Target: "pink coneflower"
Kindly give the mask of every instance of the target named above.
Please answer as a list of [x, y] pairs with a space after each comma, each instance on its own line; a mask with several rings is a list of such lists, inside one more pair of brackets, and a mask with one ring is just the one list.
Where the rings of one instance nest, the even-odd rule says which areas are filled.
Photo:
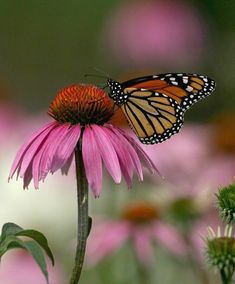
[[77, 183], [78, 223], [77, 247], [74, 267], [71, 279], [70, 284], [74, 284], [78, 283], [82, 269], [86, 246], [86, 241], [88, 232], [91, 225], [88, 216], [88, 184], [89, 184], [95, 196], [99, 196], [101, 192], [102, 180], [102, 163], [116, 183], [120, 183], [122, 174], [130, 188], [134, 171], [136, 172], [140, 180], [143, 180], [142, 161], [152, 173], [156, 170], [155, 166], [147, 155], [137, 143], [120, 129], [109, 123], [114, 113], [114, 105], [112, 101], [106, 94], [104, 90], [92, 85], [80, 84], [76, 84], [65, 88], [59, 92], [51, 104], [48, 113], [56, 120], [47, 124], [37, 131], [22, 147], [18, 152], [10, 172], [10, 179], [17, 171], [17, 176], [23, 177], [24, 183], [24, 188], [28, 186], [32, 179], [37, 189], [40, 181], [45, 179], [49, 172], [53, 173], [59, 169], [66, 174], [68, 171], [75, 155]]
[[128, 1], [119, 1], [109, 17], [107, 17], [106, 24], [104, 29], [103, 44], [106, 50], [108, 45], [110, 51], [117, 63], [126, 66], [136, 66], [147, 67], [161, 64], [165, 66], [179, 65], [184, 66], [193, 62], [195, 64], [202, 58], [206, 47], [207, 29], [202, 14], [186, 1], [176, 0], [167, 1], [159, 0], [150, 0], [146, 1], [136, 0], [130, 0]]
[[95, 224], [90, 236], [87, 249], [88, 257], [88, 262], [91, 264], [95, 264], [104, 258], [116, 252], [125, 242], [130, 241], [133, 245], [134, 251], [139, 261], [142, 265], [148, 265], [153, 259], [153, 250], [152, 245], [155, 243], [161, 246], [163, 246], [171, 252], [177, 255], [181, 255], [185, 253], [185, 246], [177, 231], [172, 226], [167, 224], [162, 221], [160, 211], [152, 204], [148, 202], [134, 202], [136, 203], [129, 204], [123, 212], [120, 219], [105, 219]]
[[51, 105], [48, 113], [56, 120], [47, 124], [37, 131], [20, 149], [15, 159], [10, 172], [10, 179], [17, 172], [17, 176], [23, 177], [24, 183], [26, 189], [33, 178], [35, 188], [39, 187], [39, 181], [44, 180], [49, 172], [53, 173], [61, 168], [62, 173], [67, 173], [70, 167], [76, 147], [79, 141], [85, 167], [86, 176], [89, 184], [92, 189], [95, 196], [99, 196], [101, 192], [102, 180], [102, 162], [116, 183], [120, 183], [122, 174], [130, 188], [134, 170], [141, 181], [143, 179], [143, 175], [141, 162], [143, 161], [152, 174], [155, 170], [154, 165], [145, 153], [135, 141], [120, 129], [112, 125], [107, 123], [112, 117], [114, 113], [114, 107], [112, 101], [108, 98], [103, 90], [91, 85], [83, 85], [81, 84], [68, 87], [60, 91]]

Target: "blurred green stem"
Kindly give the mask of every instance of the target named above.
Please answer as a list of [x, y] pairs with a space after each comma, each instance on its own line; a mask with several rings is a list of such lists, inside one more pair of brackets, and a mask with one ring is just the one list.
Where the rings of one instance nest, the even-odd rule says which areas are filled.
[[[138, 283], [143, 284], [151, 284], [151, 265], [150, 263], [146, 264], [142, 263], [138, 258], [136, 255], [136, 260], [138, 276], [139, 280]], [[135, 252], [134, 246], [133, 249]]]
[[196, 256], [198, 253], [195, 248], [189, 237], [189, 233], [185, 233], [184, 236], [185, 244], [187, 245], [188, 255], [188, 259], [189, 263], [190, 263], [195, 275], [197, 278], [200, 277], [201, 283], [204, 284], [209, 284], [209, 281], [208, 276], [206, 272], [202, 266], [202, 264], [198, 261]]
[[222, 279], [222, 284], [231, 284], [232, 282], [232, 276], [228, 276], [223, 269], [221, 271], [220, 269], [221, 281]]
[[149, 279], [150, 281], [149, 277], [150, 279], [147, 267], [144, 267], [143, 264], [138, 263], [138, 276], [140, 281], [138, 281], [142, 284], [146, 284], [146, 283], [150, 284]]
[[76, 172], [77, 182], [77, 193], [78, 215], [78, 223], [77, 244], [75, 262], [70, 282], [70, 284], [77, 284], [80, 278], [81, 273], [83, 265], [86, 247], [86, 243], [88, 232], [89, 223], [88, 216], [88, 183], [86, 178], [83, 160], [82, 155], [81, 146], [80, 148], [81, 142], [80, 145], [78, 144], [75, 151]]

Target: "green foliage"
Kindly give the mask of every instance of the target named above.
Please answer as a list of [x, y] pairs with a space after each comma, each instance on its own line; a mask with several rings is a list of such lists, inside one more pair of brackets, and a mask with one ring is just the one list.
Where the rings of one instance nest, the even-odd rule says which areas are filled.
[[[36, 262], [38, 264], [48, 283], [48, 275], [47, 266], [45, 258], [43, 251], [45, 252], [50, 259], [54, 266], [54, 258], [52, 253], [48, 245], [47, 240], [43, 234], [35, 230], [25, 230], [16, 224], [12, 223], [5, 223], [2, 228], [2, 232], [0, 238], [0, 259], [8, 250], [16, 248], [20, 248], [24, 249], [30, 253]], [[27, 237], [33, 240], [23, 240], [18, 237]]]
[[195, 204], [193, 199], [187, 198], [180, 198], [174, 201], [173, 201], [171, 205], [168, 210], [169, 217], [177, 224], [181, 226], [183, 228], [187, 229], [192, 226], [193, 222], [199, 218], [200, 214]]
[[224, 187], [220, 189], [218, 194], [216, 195], [218, 200], [217, 203], [217, 207], [218, 205], [220, 215], [223, 221], [229, 224], [235, 222], [235, 184], [231, 184], [230, 186]]
[[225, 236], [223, 237], [217, 237], [212, 239], [208, 239], [207, 242], [207, 255], [209, 263], [213, 266], [218, 270], [220, 271], [221, 275], [223, 275], [223, 277], [227, 279], [227, 283], [231, 283], [228, 281], [230, 281], [234, 272], [235, 266], [235, 238], [233, 237], [229, 237]]

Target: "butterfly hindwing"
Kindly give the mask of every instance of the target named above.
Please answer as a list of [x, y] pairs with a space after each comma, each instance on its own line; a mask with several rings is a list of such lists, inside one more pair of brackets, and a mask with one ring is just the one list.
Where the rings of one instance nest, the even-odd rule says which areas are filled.
[[156, 92], [148, 90], [141, 90], [132, 88], [127, 90], [129, 93], [127, 101], [121, 107], [131, 127], [134, 131], [142, 143], [147, 144], [153, 144], [162, 142], [170, 138], [174, 134], [178, 132], [181, 127], [183, 123], [183, 117], [184, 113], [178, 103], [173, 99], [160, 92]]

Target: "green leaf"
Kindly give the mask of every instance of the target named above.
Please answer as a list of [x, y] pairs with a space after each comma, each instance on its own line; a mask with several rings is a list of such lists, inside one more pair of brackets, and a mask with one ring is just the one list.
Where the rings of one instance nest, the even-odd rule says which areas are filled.
[[0, 247], [0, 257], [9, 250], [15, 248], [21, 248], [27, 250], [32, 256], [39, 266], [46, 279], [48, 284], [48, 274], [46, 261], [42, 249], [38, 243], [34, 241], [25, 241], [25, 242], [21, 240], [15, 236], [12, 235], [7, 237]]
[[23, 230], [17, 233], [16, 232], [16, 236], [23, 236], [31, 238], [37, 242], [44, 250], [50, 259], [53, 265], [54, 265], [54, 258], [52, 253], [48, 245], [48, 242], [45, 236], [41, 233], [35, 230]]
[[13, 236], [9, 236], [5, 238], [3, 242], [1, 242], [0, 247], [0, 261], [2, 256], [2, 255], [10, 249], [13, 248], [17, 248], [22, 247], [17, 243], [22, 242], [22, 241], [17, 238], [16, 237], [12, 235]]
[[9, 222], [10, 223], [5, 223], [2, 228], [2, 231], [0, 239], [0, 243], [9, 235], [14, 235], [19, 232], [23, 230], [23, 228], [22, 228], [16, 224]]
[[88, 218], [88, 227], [87, 238], [89, 236], [92, 226], [92, 219], [89, 215]]
[[[46, 261], [44, 256], [43, 249], [47, 255], [50, 259], [54, 266], [54, 258], [52, 253], [48, 245], [46, 237], [41, 233], [35, 230], [25, 230], [19, 226], [13, 223], [5, 223], [2, 228], [2, 233], [0, 237], [0, 259], [8, 250], [16, 248], [21, 248], [27, 250], [33, 257], [37, 264], [38, 264], [48, 283], [48, 274]], [[27, 237], [33, 239], [29, 241], [23, 241], [18, 237]]]
[[49, 283], [48, 280], [48, 274], [46, 261], [44, 256], [43, 251], [39, 245], [36, 242], [32, 241], [27, 241], [29, 242], [24, 242], [24, 247], [30, 252], [34, 259], [37, 263], [41, 269], [41, 270], [45, 277], [47, 281], [47, 284]]

